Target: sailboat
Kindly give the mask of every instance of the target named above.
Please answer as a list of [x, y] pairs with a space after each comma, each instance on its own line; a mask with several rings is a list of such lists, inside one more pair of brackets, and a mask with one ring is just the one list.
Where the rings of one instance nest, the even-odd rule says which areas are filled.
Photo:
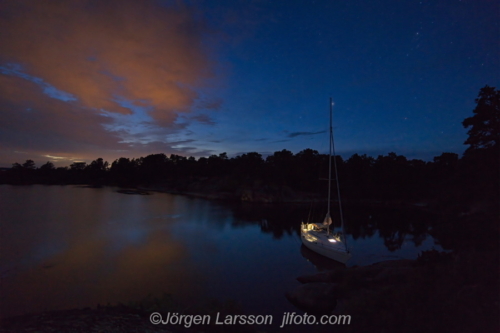
[[[328, 191], [327, 212], [323, 223], [301, 223], [301, 236], [302, 242], [306, 247], [315, 252], [329, 258], [345, 264], [350, 259], [352, 255], [348, 249], [345, 237], [344, 225], [340, 195], [333, 137], [332, 120], [333, 101], [330, 97], [330, 130], [329, 159]], [[331, 189], [331, 176], [332, 150], [334, 157], [335, 177], [337, 184], [338, 199], [340, 211], [341, 225], [341, 232], [334, 234], [330, 232], [330, 226], [332, 223], [332, 219], [330, 215]]]

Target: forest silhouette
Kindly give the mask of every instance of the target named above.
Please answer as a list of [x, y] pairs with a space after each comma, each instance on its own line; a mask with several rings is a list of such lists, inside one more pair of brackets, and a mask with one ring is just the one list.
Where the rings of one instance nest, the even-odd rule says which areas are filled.
[[[371, 237], [377, 233], [389, 251], [397, 251], [408, 239], [419, 247], [429, 234], [447, 252], [423, 251], [416, 260], [401, 270], [397, 267], [385, 269], [385, 281], [376, 283], [350, 277], [345, 279], [345, 291], [354, 294], [360, 289], [372, 288], [369, 292], [357, 294], [366, 296], [347, 300], [347, 312], [360, 320], [347, 331], [374, 330], [392, 332], [498, 331], [499, 260], [500, 156], [500, 90], [485, 85], [480, 91], [472, 115], [461, 123], [468, 131], [467, 148], [461, 158], [457, 153], [445, 152], [428, 162], [391, 153], [374, 157], [356, 154], [346, 159], [336, 155], [342, 198], [349, 221], [346, 231], [353, 239]], [[239, 201], [276, 202], [314, 202], [326, 200], [329, 156], [312, 149], [306, 149], [295, 154], [287, 150], [278, 151], [264, 159], [260, 153], [253, 152], [230, 158], [224, 153], [198, 159], [176, 155], [154, 154], [138, 158], [119, 158], [110, 164], [99, 157], [90, 163], [76, 162], [67, 167], [55, 168], [50, 161], [37, 168], [31, 159], [22, 164], [14, 163], [11, 169], [0, 172], [0, 184], [26, 185], [31, 184], [81, 184], [98, 187], [104, 185], [156, 189], [177, 193], [196, 194]], [[263, 232], [271, 233], [275, 238], [298, 232], [299, 216], [307, 216], [308, 205], [288, 205], [282, 210], [279, 205], [263, 205], [257, 210], [253, 204], [231, 204], [237, 223], [260, 223]]]
[[[328, 156], [312, 149], [305, 149], [295, 154], [285, 149], [264, 158], [256, 151], [229, 158], [226, 153], [196, 159], [172, 154], [168, 156], [162, 153], [132, 159], [123, 157], [109, 163], [100, 157], [90, 163], [76, 162], [67, 167], [55, 167], [50, 161], [37, 168], [31, 159], [22, 164], [14, 163], [12, 168], [0, 173], [0, 184], [85, 184], [94, 186], [111, 185], [126, 187], [158, 187], [177, 193], [187, 193], [224, 194], [218, 197], [247, 201], [279, 202], [284, 201], [307, 201], [323, 198], [327, 187], [328, 169]], [[473, 202], [499, 200], [500, 91], [495, 88], [486, 86], [480, 90], [472, 116], [463, 121], [463, 127], [469, 128], [468, 137], [464, 144], [470, 145], [461, 158], [457, 153], [445, 152], [428, 162], [418, 159], [410, 159], [392, 152], [377, 157], [355, 154], [345, 160], [340, 156], [336, 156], [342, 197], [348, 202], [379, 201], [438, 201], [442, 204], [454, 207]]]

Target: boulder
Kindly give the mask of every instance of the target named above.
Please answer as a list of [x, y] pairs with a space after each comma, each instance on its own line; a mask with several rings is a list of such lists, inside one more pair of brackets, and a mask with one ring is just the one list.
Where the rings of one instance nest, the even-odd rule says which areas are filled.
[[371, 282], [376, 283], [402, 283], [407, 282], [408, 276], [415, 270], [409, 267], [388, 267], [381, 270], [375, 277], [371, 279]]
[[330, 283], [319, 282], [317, 283], [306, 283], [299, 286], [292, 291], [286, 294], [287, 299], [295, 306], [299, 309], [308, 313], [317, 314], [324, 314], [331, 313], [335, 308], [337, 304], [337, 297], [336, 284]]
[[316, 283], [321, 282], [328, 283], [332, 282], [332, 277], [330, 273], [331, 272], [323, 272], [321, 273], [309, 275], [304, 275], [297, 278], [297, 280], [301, 283]]

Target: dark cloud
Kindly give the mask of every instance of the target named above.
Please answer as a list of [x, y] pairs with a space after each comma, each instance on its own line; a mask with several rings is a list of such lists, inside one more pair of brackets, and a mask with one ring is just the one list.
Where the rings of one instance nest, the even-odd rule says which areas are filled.
[[75, 150], [84, 155], [96, 150], [118, 150], [127, 149], [127, 145], [118, 142], [122, 141], [116, 133], [106, 131], [102, 125], [109, 124], [113, 121], [104, 116], [99, 111], [82, 109], [73, 103], [68, 103], [46, 96], [36, 84], [16, 77], [0, 75], [0, 107], [0, 140], [4, 149], [14, 151], [24, 151], [36, 154], [41, 153], [57, 156], [61, 154], [75, 156]]
[[210, 125], [214, 125], [215, 123], [211, 118], [209, 115], [203, 114], [198, 114], [200, 115], [196, 115], [189, 117], [189, 119], [205, 124]]
[[214, 150], [206, 149], [205, 150], [201, 150], [197, 147], [185, 147], [183, 148], [179, 148], [178, 150], [178, 154], [181, 154], [187, 156], [200, 157], [204, 157], [212, 155], [218, 153]]
[[287, 135], [287, 137], [292, 138], [299, 136], [308, 136], [312, 135], [321, 134], [326, 132], [326, 130], [322, 130], [324, 131], [312, 132], [293, 132]]
[[218, 110], [221, 108], [223, 101], [220, 99], [215, 99], [211, 100], [205, 100], [201, 101], [198, 107], [199, 109], [210, 110]]

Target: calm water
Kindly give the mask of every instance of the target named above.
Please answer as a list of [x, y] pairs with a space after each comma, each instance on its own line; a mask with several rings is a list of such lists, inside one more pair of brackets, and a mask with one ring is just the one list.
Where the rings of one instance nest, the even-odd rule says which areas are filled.
[[[183, 196], [158, 193], [147, 196], [119, 194], [112, 188], [91, 189], [68, 186], [15, 186], [0, 185], [0, 311], [3, 317], [28, 312], [61, 309], [140, 300], [149, 295], [160, 295], [165, 291], [188, 303], [212, 298], [238, 301], [245, 312], [256, 314], [272, 314], [281, 321], [282, 313], [297, 311], [283, 295], [297, 286], [296, 276], [311, 274], [337, 264], [310, 253], [301, 247], [298, 229], [299, 222], [306, 219], [310, 207], [242, 205], [231, 205]], [[346, 209], [346, 221], [356, 226], [347, 239], [354, 255], [349, 265], [363, 265], [394, 258], [415, 258], [420, 251], [441, 247], [424, 231], [415, 236], [415, 225], [406, 221], [404, 216], [384, 213]], [[378, 229], [373, 225], [387, 225], [402, 224], [403, 231], [392, 228]], [[356, 219], [366, 219], [362, 226]]]

